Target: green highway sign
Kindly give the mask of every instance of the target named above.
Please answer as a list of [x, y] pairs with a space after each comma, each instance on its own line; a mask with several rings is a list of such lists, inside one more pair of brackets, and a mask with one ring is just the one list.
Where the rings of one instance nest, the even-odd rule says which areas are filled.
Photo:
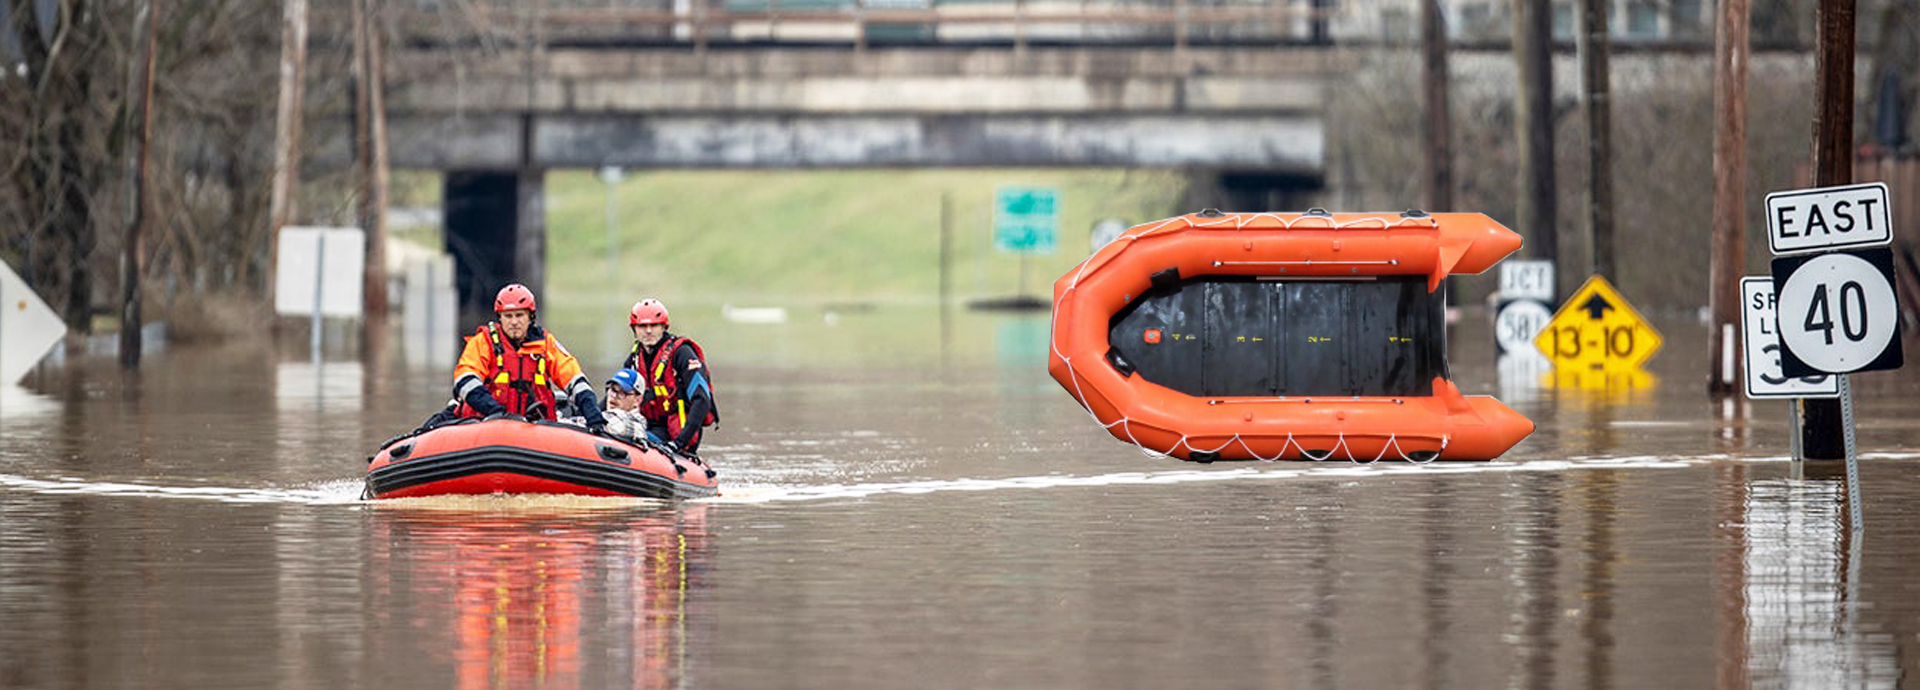
[[1008, 186], [997, 189], [994, 219], [994, 240], [996, 249], [1003, 252], [1045, 254], [1054, 254], [1059, 221], [1057, 189], [1050, 187], [1020, 187]]

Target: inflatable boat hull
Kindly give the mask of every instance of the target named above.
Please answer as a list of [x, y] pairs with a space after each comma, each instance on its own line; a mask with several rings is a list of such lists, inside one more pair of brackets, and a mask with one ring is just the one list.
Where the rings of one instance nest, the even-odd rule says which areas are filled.
[[563, 494], [681, 499], [716, 496], [715, 472], [697, 457], [672, 454], [661, 448], [632, 443], [565, 424], [500, 419], [454, 423], [389, 441], [370, 459], [363, 497], [377, 499], [457, 494]]
[[1482, 214], [1220, 214], [1214, 211], [1135, 226], [1055, 282], [1049, 372], [1111, 435], [1150, 451], [1203, 462], [1219, 459], [1481, 460], [1495, 458], [1532, 433], [1533, 423], [1491, 397], [1461, 395], [1446, 376], [1444, 323], [1438, 289], [1450, 273], [1479, 273], [1520, 247], [1519, 236]]

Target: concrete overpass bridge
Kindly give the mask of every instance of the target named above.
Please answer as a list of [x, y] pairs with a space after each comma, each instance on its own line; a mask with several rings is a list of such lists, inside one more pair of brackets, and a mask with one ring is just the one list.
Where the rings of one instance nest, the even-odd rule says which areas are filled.
[[[543, 288], [545, 246], [544, 171], [558, 168], [598, 168], [1116, 167], [1181, 168], [1217, 175], [1220, 203], [1247, 209], [1285, 203], [1286, 194], [1320, 187], [1326, 168], [1322, 90], [1344, 68], [1339, 53], [1323, 49], [1327, 31], [1316, 0], [1203, 6], [1183, 0], [1102, 4], [1013, 1], [940, 4], [925, 0], [735, 0], [670, 0], [660, 7], [575, 7], [559, 2], [438, 9], [431, 3], [396, 13], [397, 41], [388, 58], [388, 130], [394, 167], [443, 171], [448, 247], [457, 257], [462, 305], [483, 311], [493, 286], [513, 277]], [[477, 247], [516, 247], [511, 254]]]

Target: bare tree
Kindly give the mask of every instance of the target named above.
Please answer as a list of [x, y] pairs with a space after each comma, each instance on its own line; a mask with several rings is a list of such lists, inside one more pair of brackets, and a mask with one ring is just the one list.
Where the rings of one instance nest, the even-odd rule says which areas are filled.
[[[0, 0], [7, 10], [0, 14], [0, 45], [13, 45], [18, 62], [0, 68], [0, 251], [79, 333], [90, 332], [95, 314], [113, 312], [127, 280], [116, 273], [125, 229], [133, 219], [133, 166], [128, 165], [140, 49], [136, 20], [145, 0], [55, 0], [52, 14], [34, 12], [35, 0]], [[166, 318], [172, 306], [199, 304], [201, 295], [220, 291], [256, 298], [263, 293], [268, 246], [263, 242], [271, 172], [274, 72], [258, 68], [277, 55], [278, 5], [247, 0], [173, 0], [159, 17], [153, 89], [152, 177], [147, 197], [142, 276], [158, 318]]]

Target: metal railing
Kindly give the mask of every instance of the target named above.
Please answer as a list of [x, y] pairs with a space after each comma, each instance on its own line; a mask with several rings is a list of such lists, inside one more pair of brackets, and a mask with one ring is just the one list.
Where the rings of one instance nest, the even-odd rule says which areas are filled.
[[[1340, 13], [1340, 0], [978, 0], [958, 2], [931, 0], [416, 0], [388, 4], [384, 10], [391, 37], [403, 43], [417, 45], [484, 43], [518, 46], [530, 42], [549, 47], [614, 47], [689, 46], [698, 50], [727, 45], [838, 45], [864, 49], [870, 45], [1006, 45], [1023, 52], [1029, 45], [1142, 46], [1305, 44], [1327, 41], [1327, 24]], [[331, 19], [323, 14], [315, 23], [326, 24]]]

